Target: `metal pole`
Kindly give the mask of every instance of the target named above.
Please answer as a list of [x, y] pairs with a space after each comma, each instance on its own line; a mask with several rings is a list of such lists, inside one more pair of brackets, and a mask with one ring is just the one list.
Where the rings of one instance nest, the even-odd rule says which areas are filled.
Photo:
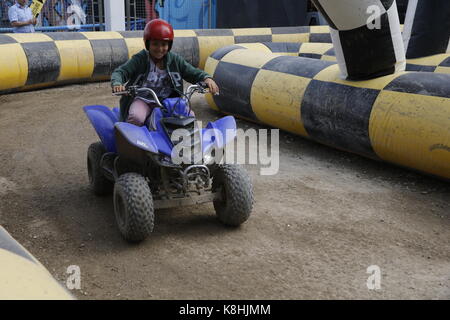
[[104, 2], [105, 6], [104, 9], [105, 23], [105, 27], [106, 31], [126, 31], [125, 4], [124, 0], [116, 1], [109, 0]]
[[137, 30], [137, 5], [136, 0], [134, 0], [133, 5], [134, 3], [134, 30]]
[[125, 0], [126, 6], [126, 14], [127, 24], [127, 28], [125, 29], [130, 30], [131, 28], [131, 23], [130, 10], [131, 12], [130, 7], [130, 0]]
[[212, 25], [212, 0], [209, 0], [208, 13], [209, 14], [208, 17], [208, 28], [211, 29]]
[[[103, 15], [103, 0], [99, 0], [98, 6], [99, 14], [99, 24], [101, 25], [105, 23]], [[102, 31], [102, 27], [100, 27], [100, 31]]]
[[201, 28], [203, 29], [205, 28], [204, 17], [204, 11], [205, 7], [204, 9], [205, 0], [201, 0], [202, 2], [202, 6], [201, 10], [202, 10], [200, 22], [199, 20], [199, 24], [201, 21]]
[[[91, 8], [92, 24], [94, 26], [95, 25], [96, 21], [95, 23], [95, 16], [94, 5], [94, 1], [92, 1], [91, 4]], [[91, 31], [95, 31], [95, 27], [92, 28], [94, 29]]]

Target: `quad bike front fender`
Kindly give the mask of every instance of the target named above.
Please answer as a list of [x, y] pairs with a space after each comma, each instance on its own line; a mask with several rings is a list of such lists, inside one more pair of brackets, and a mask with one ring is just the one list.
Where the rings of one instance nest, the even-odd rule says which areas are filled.
[[105, 106], [101, 105], [92, 105], [83, 107], [83, 109], [103, 144], [108, 152], [116, 152], [116, 146], [114, 134], [114, 127], [115, 123], [119, 121], [119, 113], [118, 108], [111, 109]]
[[[149, 131], [145, 126], [139, 127], [129, 123], [119, 122], [114, 125], [117, 131], [124, 137], [129, 144], [137, 148], [154, 153], [158, 153], [160, 150], [158, 149], [165, 149], [164, 146], [167, 143], [157, 132]], [[170, 146], [166, 146], [169, 148], [170, 151]]]
[[221, 149], [225, 147], [229, 142], [235, 139], [236, 135], [236, 122], [234, 116], [227, 116], [213, 122], [209, 122], [206, 127], [202, 131], [202, 137], [203, 147], [202, 145], [203, 152], [205, 152], [212, 147]]

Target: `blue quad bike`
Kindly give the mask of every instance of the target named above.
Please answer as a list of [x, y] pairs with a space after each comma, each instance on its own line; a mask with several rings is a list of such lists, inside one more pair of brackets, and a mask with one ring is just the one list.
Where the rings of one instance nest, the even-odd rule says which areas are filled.
[[[153, 90], [132, 85], [124, 92], [117, 93], [117, 95], [125, 94], [134, 97], [151, 96], [157, 105], [143, 127], [139, 127], [119, 120], [119, 108], [112, 109], [101, 105], [86, 106], [83, 108], [101, 141], [90, 144], [87, 154], [87, 165], [90, 186], [96, 195], [105, 195], [113, 193], [114, 210], [117, 224], [122, 236], [130, 242], [139, 242], [147, 238], [153, 230], [155, 209], [195, 205], [208, 202], [213, 202], [217, 217], [224, 225], [239, 226], [249, 218], [253, 205], [253, 189], [249, 174], [239, 165], [222, 164], [218, 160], [226, 145], [236, 137], [236, 123], [234, 117], [226, 116], [214, 122], [209, 122], [205, 128], [198, 127], [195, 117], [191, 115], [190, 99], [195, 92], [205, 93], [205, 83], [195, 85], [190, 85], [182, 97], [166, 99], [161, 103]], [[180, 156], [177, 147], [182, 140], [185, 152], [189, 148], [188, 156]]]

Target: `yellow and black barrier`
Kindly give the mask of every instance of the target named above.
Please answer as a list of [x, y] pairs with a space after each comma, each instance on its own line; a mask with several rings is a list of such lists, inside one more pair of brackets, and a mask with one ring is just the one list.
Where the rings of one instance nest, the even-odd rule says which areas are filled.
[[250, 120], [259, 122], [288, 131], [330, 146], [376, 159], [394, 163], [444, 178], [450, 180], [450, 74], [403, 72], [366, 81], [349, 81], [341, 80], [338, 65], [333, 62], [307, 58], [287, 56], [248, 49], [235, 45], [219, 49], [211, 55], [206, 62], [205, 71], [213, 75], [221, 90], [220, 96], [207, 96], [207, 100], [212, 108]]
[[407, 59], [407, 63], [406, 70], [411, 71], [430, 72], [445, 73], [450, 74], [450, 53], [445, 54], [439, 54], [421, 58], [411, 59]]
[[31, 89], [39, 87], [46, 87], [61, 83], [103, 80], [108, 79], [113, 70], [137, 52], [138, 43], [131, 37], [130, 41], [126, 36], [116, 32], [83, 32], [77, 33], [64, 32], [60, 33], [10, 34], [0, 35], [0, 93], [21, 89]]
[[[142, 37], [143, 31], [126, 31], [124, 32], [66, 32], [19, 34], [0, 34], [0, 93], [44, 87], [65, 83], [104, 80], [108, 79], [115, 68], [128, 60], [131, 56], [144, 48]], [[218, 48], [237, 43], [268, 41], [289, 41], [298, 42], [321, 41], [331, 41], [327, 26], [315, 27], [292, 27], [241, 29], [176, 30], [173, 50], [181, 55], [189, 62], [197, 67], [203, 68], [207, 57]]]
[[210, 54], [223, 47], [235, 44], [259, 42], [304, 42], [331, 43], [331, 37], [328, 26], [313, 26], [309, 27], [286, 27], [264, 28], [259, 28], [217, 29], [195, 30], [175, 30], [174, 51], [180, 54], [193, 65], [203, 69], [206, 61]]
[[74, 298], [56, 281], [39, 261], [35, 258], [22, 246], [16, 241], [0, 226], [0, 300], [22, 300], [27, 299], [40, 300], [65, 300]]
[[[332, 43], [295, 43], [297, 42], [286, 43], [278, 42], [280, 43], [269, 42], [267, 43], [243, 43], [239, 45], [245, 48], [283, 55], [296, 56], [336, 62], [335, 52]], [[450, 74], [450, 54], [439, 54], [431, 56], [415, 59], [411, 59], [407, 60], [406, 71], [431, 72], [446, 73]]]
[[265, 42], [263, 43], [245, 43], [239, 44], [239, 46], [250, 49], [254, 49], [260, 51], [277, 54], [291, 56], [304, 57], [330, 61], [336, 62], [336, 59], [332, 43], [311, 43], [289, 42], [277, 42], [279, 43], [271, 42]]

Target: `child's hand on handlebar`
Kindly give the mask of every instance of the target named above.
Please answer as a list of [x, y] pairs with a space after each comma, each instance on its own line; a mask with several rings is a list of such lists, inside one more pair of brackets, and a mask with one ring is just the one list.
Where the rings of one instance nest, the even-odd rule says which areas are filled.
[[122, 92], [126, 91], [126, 87], [123, 85], [116, 85], [115, 87], [114, 85], [112, 89], [113, 93]]
[[210, 93], [214, 95], [218, 95], [219, 93], [219, 88], [216, 83], [212, 78], [208, 78], [204, 80], [204, 81], [208, 87]]

